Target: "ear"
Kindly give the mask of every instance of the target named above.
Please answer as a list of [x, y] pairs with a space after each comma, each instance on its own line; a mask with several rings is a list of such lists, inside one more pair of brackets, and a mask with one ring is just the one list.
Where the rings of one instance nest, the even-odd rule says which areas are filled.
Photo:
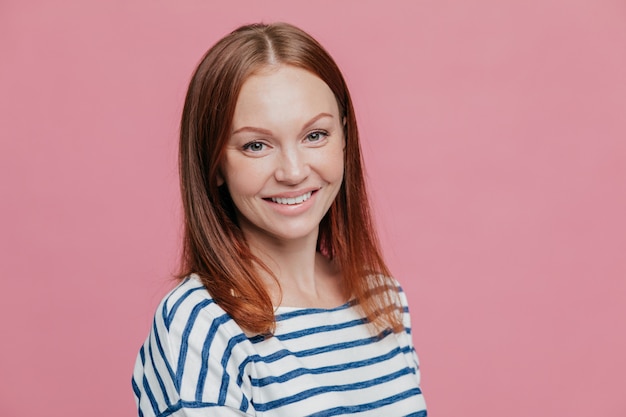
[[218, 171], [217, 176], [217, 186], [220, 187], [225, 183], [224, 179], [221, 173], [221, 172]]

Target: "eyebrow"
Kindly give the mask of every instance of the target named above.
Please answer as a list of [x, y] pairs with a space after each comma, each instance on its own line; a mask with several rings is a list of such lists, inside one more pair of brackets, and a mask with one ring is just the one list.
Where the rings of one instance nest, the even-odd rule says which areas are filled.
[[[244, 126], [232, 132], [231, 135], [234, 135], [243, 132], [248, 132], [259, 133], [265, 135], [271, 135], [271, 131], [266, 129], [260, 128], [258, 127]], [[312, 125], [322, 118], [327, 117], [333, 118], [333, 114], [322, 112], [310, 120], [306, 123], [304, 125], [302, 129], [303, 131], [307, 129]]]

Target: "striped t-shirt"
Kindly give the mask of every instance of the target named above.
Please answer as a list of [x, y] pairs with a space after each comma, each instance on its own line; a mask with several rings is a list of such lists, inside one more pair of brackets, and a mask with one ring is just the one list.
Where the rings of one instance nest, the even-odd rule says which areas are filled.
[[374, 336], [358, 308], [352, 303], [329, 309], [279, 307], [276, 312], [276, 330], [273, 337], [247, 336], [234, 320], [217, 305], [196, 276], [191, 275], [165, 297], [157, 309], [150, 334], [140, 351], [136, 362], [132, 383], [140, 416], [204, 417], [209, 416], [334, 416], [353, 415], [375, 417], [426, 416], [426, 409], [420, 386], [419, 366], [410, 335], [410, 322], [405, 294], [400, 291], [403, 306], [405, 331], [398, 333], [386, 331]]

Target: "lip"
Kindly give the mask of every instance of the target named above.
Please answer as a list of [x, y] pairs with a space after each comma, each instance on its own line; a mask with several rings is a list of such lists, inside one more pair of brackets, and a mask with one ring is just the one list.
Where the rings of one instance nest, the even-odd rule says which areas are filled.
[[[314, 188], [307, 191], [300, 191], [276, 194], [276, 196], [268, 197], [263, 199], [275, 213], [285, 216], [296, 216], [306, 212], [315, 205], [317, 193], [321, 188]], [[296, 198], [307, 194], [311, 193], [310, 197], [302, 202], [291, 204], [283, 204], [273, 201], [272, 198], [277, 198], [281, 199], [290, 198]]]
[[272, 198], [293, 198], [300, 197], [310, 192], [310, 193], [314, 194], [322, 187], [311, 187], [305, 189], [294, 191], [283, 192], [262, 197], [265, 200], [270, 200], [270, 202]]

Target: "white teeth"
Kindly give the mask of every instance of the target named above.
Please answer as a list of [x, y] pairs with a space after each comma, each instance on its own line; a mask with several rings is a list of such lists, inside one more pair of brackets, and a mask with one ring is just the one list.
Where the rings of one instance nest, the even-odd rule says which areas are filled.
[[276, 198], [272, 197], [271, 200], [272, 201], [279, 204], [290, 205], [299, 204], [307, 200], [311, 197], [312, 193], [313, 192], [309, 192], [305, 194], [304, 195], [292, 198]]

